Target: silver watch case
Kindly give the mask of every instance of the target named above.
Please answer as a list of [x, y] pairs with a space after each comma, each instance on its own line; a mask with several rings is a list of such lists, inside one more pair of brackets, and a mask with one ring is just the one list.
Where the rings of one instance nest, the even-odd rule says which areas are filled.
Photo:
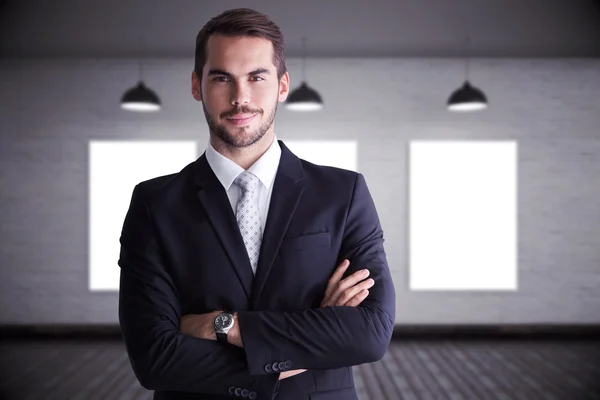
[[223, 312], [215, 317], [213, 324], [216, 333], [220, 333], [227, 334], [231, 329], [234, 325], [234, 317], [232, 313]]

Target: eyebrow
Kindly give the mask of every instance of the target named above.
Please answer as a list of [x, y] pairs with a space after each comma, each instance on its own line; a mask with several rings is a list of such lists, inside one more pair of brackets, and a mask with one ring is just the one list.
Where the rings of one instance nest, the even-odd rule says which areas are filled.
[[[232, 74], [229, 73], [225, 71], [218, 69], [212, 69], [208, 72], [208, 76], [213, 75], [223, 75], [228, 77], [232, 77]], [[251, 75], [266, 74], [270, 74], [269, 70], [265, 68], [258, 68], [248, 73], [248, 75], [253, 76]]]

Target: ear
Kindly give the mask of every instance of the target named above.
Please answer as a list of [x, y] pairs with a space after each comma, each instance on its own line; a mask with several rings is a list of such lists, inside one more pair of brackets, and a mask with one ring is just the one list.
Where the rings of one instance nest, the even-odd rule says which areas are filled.
[[201, 85], [200, 80], [195, 71], [193, 71], [192, 74], [192, 82], [191, 89], [192, 95], [194, 99], [200, 102], [202, 101], [201, 89]]
[[283, 102], [287, 99], [289, 92], [290, 84], [290, 80], [289, 73], [285, 72], [281, 78], [279, 84], [279, 91], [278, 100], [279, 102]]

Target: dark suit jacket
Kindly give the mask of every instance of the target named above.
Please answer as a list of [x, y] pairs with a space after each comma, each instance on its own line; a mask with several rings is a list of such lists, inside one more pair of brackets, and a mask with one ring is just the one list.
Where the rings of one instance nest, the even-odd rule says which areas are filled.
[[[390, 342], [395, 316], [395, 293], [383, 246], [383, 234], [375, 207], [362, 175], [351, 171], [315, 165], [298, 158], [280, 141], [282, 152], [268, 213], [256, 277], [252, 273], [250, 263], [226, 193], [203, 155], [178, 173], [149, 180], [136, 185], [121, 233], [119, 318], [126, 347], [133, 370], [142, 387], [155, 391], [154, 399], [252, 399], [319, 400], [356, 399], [351, 366], [376, 361], [383, 357]], [[237, 311], [244, 349], [181, 334], [179, 327], [181, 315], [207, 313], [217, 310]], [[329, 278], [343, 258], [351, 260], [346, 276], [359, 269], [368, 268], [375, 283], [368, 296], [359, 307], [319, 307]], [[279, 381], [279, 371], [307, 369], [304, 373]]]

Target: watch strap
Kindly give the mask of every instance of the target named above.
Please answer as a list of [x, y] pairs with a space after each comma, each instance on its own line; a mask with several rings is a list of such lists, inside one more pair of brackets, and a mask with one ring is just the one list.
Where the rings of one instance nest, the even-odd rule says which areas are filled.
[[228, 344], [227, 335], [226, 333], [216, 332], [217, 341], [224, 344]]

